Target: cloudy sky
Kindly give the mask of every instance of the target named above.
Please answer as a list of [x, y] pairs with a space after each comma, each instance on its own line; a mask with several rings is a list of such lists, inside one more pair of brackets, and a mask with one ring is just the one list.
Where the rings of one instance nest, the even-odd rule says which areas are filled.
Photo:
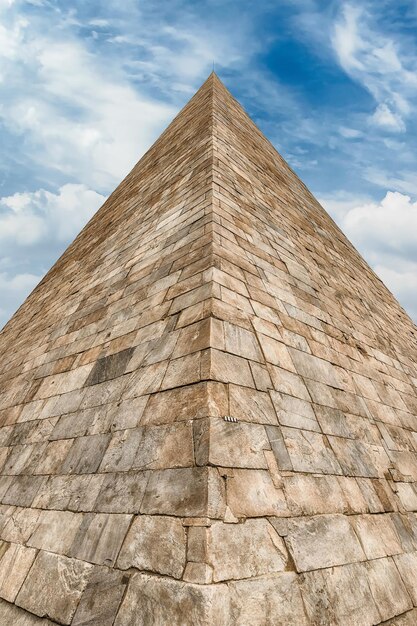
[[415, 320], [417, 316], [417, 0], [260, 0], [170, 0], [0, 0], [0, 329], [97, 208], [210, 73], [213, 61], [221, 78], [337, 222]]

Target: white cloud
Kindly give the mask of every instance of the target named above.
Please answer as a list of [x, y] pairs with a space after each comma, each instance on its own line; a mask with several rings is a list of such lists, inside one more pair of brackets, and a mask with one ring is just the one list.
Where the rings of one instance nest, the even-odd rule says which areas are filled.
[[343, 220], [343, 229], [357, 244], [377, 252], [383, 247], [385, 253], [389, 252], [399, 255], [410, 253], [414, 250], [417, 258], [417, 202], [412, 202], [410, 197], [401, 193], [389, 191], [380, 203], [370, 203], [357, 206], [348, 211]]
[[[372, 167], [368, 167], [363, 172], [363, 177], [367, 180], [385, 189], [390, 188], [396, 191], [404, 192], [406, 194], [415, 195], [417, 188], [417, 172], [411, 171], [402, 171], [400, 175], [396, 175], [392, 172], [389, 172]], [[390, 154], [390, 158], [396, 159], [397, 157], [394, 151]]]
[[363, 132], [357, 129], [352, 128], [343, 126], [342, 125], [339, 129], [339, 134], [343, 137], [349, 139], [355, 139], [359, 138], [363, 136]]
[[405, 132], [405, 125], [403, 120], [401, 116], [393, 112], [386, 103], [380, 103], [377, 107], [374, 113], [371, 117], [370, 120], [373, 124], [394, 132]]
[[344, 232], [401, 303], [417, 322], [417, 201], [413, 201], [410, 196], [397, 192], [389, 191], [380, 202], [356, 200], [348, 195], [333, 198], [322, 198], [321, 202], [339, 224]]
[[349, 76], [365, 87], [372, 94], [378, 105], [370, 120], [372, 124], [390, 131], [401, 132], [405, 130], [405, 120], [412, 110], [411, 103], [417, 92], [417, 57], [411, 53], [409, 46], [402, 44], [400, 37], [393, 38], [385, 32], [381, 31], [366, 6], [361, 6], [345, 3], [342, 8], [334, 24], [331, 39], [333, 49], [340, 64]]
[[396, 297], [417, 324], [417, 263], [409, 263], [407, 267], [399, 269], [378, 264], [373, 267], [375, 271]]
[[9, 318], [11, 312], [15, 311], [29, 294], [40, 280], [42, 276], [29, 273], [24, 273], [11, 276], [4, 272], [0, 272], [0, 292], [1, 296], [0, 317], [0, 330]]
[[61, 187], [56, 194], [43, 189], [33, 192], [17, 193], [11, 196], [0, 198], [0, 240], [2, 244], [2, 250], [9, 249], [16, 245], [23, 246], [32, 246], [44, 240], [68, 243], [81, 229], [97, 209], [104, 202], [105, 197], [81, 184], [66, 184]]

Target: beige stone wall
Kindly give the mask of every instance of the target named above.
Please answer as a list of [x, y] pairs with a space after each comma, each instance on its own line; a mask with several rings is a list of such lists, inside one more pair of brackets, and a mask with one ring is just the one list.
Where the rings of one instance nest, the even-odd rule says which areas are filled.
[[265, 626], [415, 624], [417, 607], [417, 405], [416, 328], [395, 300], [215, 76], [211, 77], [105, 204], [0, 334], [0, 617], [5, 623], [140, 626], [156, 625]]

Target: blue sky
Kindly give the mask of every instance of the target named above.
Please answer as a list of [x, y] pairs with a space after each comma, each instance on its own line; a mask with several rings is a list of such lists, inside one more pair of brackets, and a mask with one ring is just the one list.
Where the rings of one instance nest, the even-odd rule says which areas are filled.
[[0, 328], [7, 320], [99, 206], [210, 73], [213, 61], [221, 78], [337, 222], [413, 318], [417, 320], [417, 48], [417, 0], [347, 2], [327, 0], [238, 0], [104, 1], [0, 0]]

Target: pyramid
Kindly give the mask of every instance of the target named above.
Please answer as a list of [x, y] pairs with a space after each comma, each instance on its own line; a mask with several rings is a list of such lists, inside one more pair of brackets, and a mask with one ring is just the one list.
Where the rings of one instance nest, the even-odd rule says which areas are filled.
[[213, 73], [55, 264], [0, 334], [0, 624], [6, 626], [70, 625], [79, 626], [363, 626], [381, 624], [416, 625], [417, 619], [417, 330], [403, 309]]

